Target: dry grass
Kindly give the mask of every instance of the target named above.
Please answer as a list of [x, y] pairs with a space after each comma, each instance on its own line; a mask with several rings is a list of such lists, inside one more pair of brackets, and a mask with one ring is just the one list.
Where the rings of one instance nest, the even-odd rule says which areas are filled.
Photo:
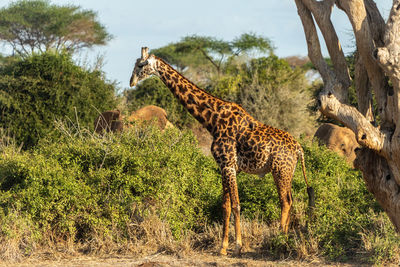
[[[104, 222], [97, 224], [95, 215], [89, 217], [92, 224], [77, 234], [80, 229], [86, 227], [78, 225], [75, 230], [70, 232], [64, 231], [68, 236], [60, 236], [62, 231], [56, 231], [58, 220], [53, 224], [44, 226], [39, 222], [29, 218], [29, 213], [22, 215], [18, 211], [24, 212], [22, 208], [14, 208], [16, 202], [12, 191], [4, 191], [2, 197], [11, 199], [2, 211], [8, 216], [0, 216], [0, 262], [19, 262], [34, 259], [56, 260], [71, 257], [144, 257], [148, 255], [166, 255], [180, 259], [188, 259], [200, 255], [216, 255], [221, 242], [222, 230], [221, 222], [202, 224], [198, 222], [181, 229], [196, 228], [179, 233], [173, 219], [167, 221], [162, 205], [155, 200], [141, 199], [145, 203], [131, 206], [123, 206], [123, 215], [113, 221], [114, 216], [109, 216]], [[371, 210], [367, 219], [371, 223], [362, 228], [356, 228], [357, 234], [350, 233], [350, 238], [335, 243], [335, 235], [330, 235], [340, 223], [325, 226], [317, 220], [310, 224], [310, 231], [307, 230], [308, 219], [307, 210], [307, 202], [303, 200], [301, 194], [295, 193], [293, 208], [291, 214], [291, 228], [288, 235], [281, 234], [277, 219], [253, 218], [253, 214], [246, 214], [244, 210], [241, 222], [243, 238], [243, 258], [254, 260], [299, 261], [311, 262], [322, 259], [357, 260], [361, 263], [389, 263], [398, 262], [399, 252], [398, 239], [393, 236], [386, 217], [372, 217], [375, 213]], [[320, 217], [333, 214], [340, 220], [342, 214], [321, 204], [318, 208]], [[330, 183], [319, 187], [320, 197], [331, 196], [331, 185], [335, 185], [339, 178]], [[230, 245], [227, 253], [231, 256], [234, 248], [234, 230], [232, 225], [230, 231]], [[138, 139], [148, 133], [139, 129], [131, 129]], [[3, 149], [12, 149], [12, 155], [19, 155], [19, 148], [9, 144]], [[366, 222], [362, 218], [354, 222], [355, 227]], [[346, 221], [347, 217], [343, 216], [346, 228], [354, 226]], [[106, 142], [109, 137], [92, 137], [101, 139], [98, 142]], [[346, 242], [358, 242], [353, 246], [345, 246]], [[338, 207], [358, 214], [356, 210], [346, 209], [342, 206]], [[343, 196], [355, 197], [346, 191]], [[265, 192], [264, 188], [256, 187], [258, 191]], [[84, 221], [75, 220], [71, 222], [77, 224]], [[319, 173], [318, 181], [326, 181], [322, 178]], [[120, 215], [117, 210], [110, 215]], [[13, 143], [9, 139], [4, 142]], [[330, 188], [325, 192], [322, 188]], [[360, 198], [359, 203], [366, 198]], [[266, 203], [273, 200], [266, 199]], [[338, 257], [346, 253], [345, 257]], [[264, 192], [260, 197], [265, 197]], [[104, 157], [100, 167], [104, 163]], [[317, 171], [321, 172], [321, 166]], [[329, 172], [333, 171], [331, 166]]]
[[[190, 266], [228, 266], [232, 265], [243, 266], [353, 266], [350, 264], [326, 263], [319, 254], [317, 238], [313, 238], [309, 233], [307, 239], [302, 232], [292, 229], [289, 233], [290, 237], [281, 233], [278, 222], [268, 225], [257, 218], [253, 220], [242, 219], [243, 246], [242, 255], [238, 258], [232, 256], [234, 248], [234, 229], [232, 224], [230, 230], [230, 245], [228, 251], [229, 257], [222, 258], [217, 254], [222, 238], [222, 225], [218, 223], [205, 225], [196, 231], [186, 231], [179, 240], [175, 238], [167, 222], [162, 221], [156, 213], [155, 208], [150, 208], [143, 214], [135, 213], [127, 230], [129, 238], [124, 237], [115, 228], [112, 236], [94, 232], [90, 241], [84, 243], [56, 238], [50, 233], [45, 241], [27, 240], [23, 238], [30, 235], [27, 231], [0, 241], [0, 264], [28, 266], [35, 265], [46, 266], [76, 266], [80, 264], [92, 264], [98, 266], [112, 266], [117, 263], [121, 266], [132, 266], [132, 263], [141, 264], [148, 262], [154, 262], [159, 265], [153, 266]], [[21, 223], [16, 220], [18, 229], [25, 229], [29, 231], [30, 226], [21, 227]], [[364, 241], [368, 249], [369, 237], [365, 236]], [[294, 240], [295, 246], [288, 244], [289, 240]], [[75, 265], [73, 265], [71, 260], [77, 261]]]
[[[156, 213], [155, 209], [149, 209], [145, 215], [135, 213], [127, 229], [128, 239], [114, 227], [112, 235], [103, 233], [93, 233], [89, 241], [83, 243], [64, 238], [58, 238], [52, 233], [48, 234], [46, 240], [37, 241], [24, 239], [32, 234], [26, 232], [2, 238], [0, 249], [1, 260], [8, 262], [18, 262], [28, 259], [36, 259], [56, 260], [71, 256], [91, 256], [152, 255], [159, 254], [170, 255], [180, 258], [186, 258], [201, 253], [216, 255], [222, 239], [222, 225], [218, 223], [206, 225], [196, 231], [188, 231], [182, 235], [180, 239], [175, 238], [167, 222], [162, 221]], [[280, 234], [278, 222], [268, 226], [259, 220], [250, 220], [242, 219], [243, 245], [243, 257], [257, 259], [270, 257], [268, 240]], [[311, 259], [313, 255], [309, 255], [309, 244], [301, 243], [304, 238], [298, 237], [297, 259]], [[230, 246], [228, 250], [232, 253], [234, 248], [234, 232], [233, 225], [231, 225], [230, 234]], [[22, 227], [16, 224], [16, 228], [29, 230], [30, 226]]]

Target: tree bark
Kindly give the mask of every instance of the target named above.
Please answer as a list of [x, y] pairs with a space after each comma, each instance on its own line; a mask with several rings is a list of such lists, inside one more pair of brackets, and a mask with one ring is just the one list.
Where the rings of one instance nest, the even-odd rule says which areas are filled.
[[357, 158], [355, 162], [355, 167], [359, 168], [363, 173], [363, 177], [369, 191], [374, 195], [378, 202], [383, 208], [391, 221], [396, 227], [397, 231], [399, 231], [398, 225], [400, 225], [400, 205], [398, 204], [400, 201], [400, 196], [399, 187], [395, 180], [393, 179], [394, 175], [391, 171], [386, 159], [380, 156], [375, 151], [364, 148], [357, 152]]
[[[368, 190], [372, 193], [388, 215], [396, 230], [400, 232], [400, 101], [400, 0], [395, 0], [387, 23], [385, 23], [376, 6], [372, 0], [295, 0], [299, 15], [302, 22], [307, 42], [309, 57], [320, 73], [323, 81], [324, 87], [319, 96], [320, 111], [325, 115], [342, 123], [352, 130], [362, 148], [357, 153], [356, 165], [362, 172]], [[347, 104], [348, 89], [351, 84], [348, 68], [338, 39], [330, 17], [332, 8], [335, 4], [340, 9], [344, 11], [352, 25], [357, 47], [355, 69], [355, 84], [358, 100], [358, 109]], [[323, 36], [333, 63], [333, 67], [329, 68], [322, 56], [317, 30], [314, 22], [316, 22]], [[373, 111], [373, 95], [377, 104], [377, 110]], [[377, 114], [379, 118], [375, 119], [373, 114]], [[378, 120], [380, 125], [374, 126]]]
[[362, 61], [361, 57], [357, 55], [355, 61], [355, 66], [354, 81], [357, 94], [358, 104], [358, 109], [366, 118], [369, 121], [373, 124], [375, 124], [375, 119], [373, 113], [373, 98], [371, 90], [371, 84], [369, 80], [367, 72]]

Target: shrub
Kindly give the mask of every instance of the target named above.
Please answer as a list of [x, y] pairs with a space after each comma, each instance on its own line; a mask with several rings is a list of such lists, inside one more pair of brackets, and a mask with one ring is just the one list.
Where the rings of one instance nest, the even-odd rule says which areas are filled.
[[69, 54], [43, 53], [45, 54], [36, 54], [23, 59], [11, 60], [0, 66], [0, 128], [4, 128], [10, 134], [15, 137], [16, 141], [24, 144], [24, 149], [36, 145], [39, 139], [47, 135], [54, 135], [54, 120], [67, 117], [74, 121], [78, 119], [80, 123], [84, 125], [93, 124], [93, 120], [98, 114], [96, 108], [101, 111], [114, 107], [116, 103], [114, 93], [115, 89], [114, 85], [105, 81], [103, 73], [98, 70], [86, 70], [74, 64]]
[[[191, 133], [170, 129], [162, 133], [157, 128], [133, 126], [130, 130], [119, 135], [93, 136], [87, 131], [64, 133], [56, 143], [51, 139], [42, 140], [39, 145], [29, 151], [19, 151], [12, 145], [0, 147], [0, 257], [10, 253], [10, 247], [24, 255], [29, 255], [41, 245], [48, 247], [51, 243], [85, 244], [93, 250], [100, 249], [107, 240], [109, 246], [136, 248], [139, 242], [154, 243], [150, 239], [161, 241], [160, 233], [173, 236], [177, 240], [185, 240], [189, 237], [193, 238], [193, 247], [203, 248], [220, 242], [221, 228], [221, 178], [214, 160], [201, 154]], [[296, 170], [293, 182], [293, 193], [294, 203], [291, 214], [291, 225], [288, 235], [282, 234], [278, 228], [280, 209], [275, 185], [270, 174], [263, 178], [242, 173], [238, 175], [238, 183], [244, 229], [244, 241], [251, 239], [258, 254], [276, 258], [308, 258], [322, 255], [329, 260], [355, 260], [365, 263], [391, 263], [399, 261], [400, 241], [387, 217], [367, 190], [359, 172], [350, 168], [344, 160], [324, 147], [301, 140], [304, 149], [309, 182], [315, 188], [316, 204], [313, 215], [308, 215], [306, 187], [300, 168]], [[216, 232], [210, 225], [216, 221]]]
[[[179, 237], [188, 230], [203, 226], [209, 219], [220, 194], [220, 182], [215, 164], [212, 159], [204, 156], [194, 144], [194, 137], [187, 133], [181, 133], [175, 129], [163, 133], [153, 128], [135, 128], [119, 136], [109, 136], [102, 138], [88, 135], [72, 136], [65, 135], [58, 142], [42, 141], [35, 150], [16, 154], [7, 148], [3, 149], [3, 156], [0, 160], [0, 217], [3, 221], [17, 213], [32, 225], [38, 240], [42, 242], [49, 233], [60, 240], [65, 240], [86, 242], [93, 239], [99, 235], [109, 237], [114, 240], [128, 240], [132, 238], [129, 233], [130, 224], [154, 210], [162, 221], [168, 222], [175, 237]], [[6, 234], [7, 225], [3, 226], [1, 234]]]
[[313, 135], [315, 129], [315, 114], [310, 110], [308, 106], [312, 101], [311, 93], [312, 89], [306, 77], [306, 70], [299, 68], [291, 68], [286, 60], [280, 59], [274, 55], [270, 55], [272, 56], [253, 59], [248, 63], [240, 66], [240, 72], [243, 80], [240, 83], [237, 102], [241, 104], [249, 113], [262, 122], [267, 124], [289, 132], [296, 136], [303, 134]]

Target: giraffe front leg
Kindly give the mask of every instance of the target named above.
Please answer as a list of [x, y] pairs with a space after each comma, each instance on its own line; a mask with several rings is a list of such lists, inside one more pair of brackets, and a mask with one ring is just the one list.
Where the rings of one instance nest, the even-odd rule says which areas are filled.
[[234, 216], [235, 222], [235, 232], [236, 246], [234, 254], [236, 255], [240, 255], [242, 247], [241, 229], [240, 222], [240, 203], [238, 194], [238, 190], [236, 182], [236, 178], [235, 176], [234, 184], [231, 189], [231, 196], [232, 208]]
[[[222, 170], [224, 191], [224, 203], [225, 207], [229, 204], [229, 214], [224, 212], [224, 235], [223, 244], [221, 250], [221, 254], [226, 253], [226, 248], [228, 244], [228, 238], [229, 222], [230, 210], [232, 209], [234, 215], [235, 237], [236, 242], [236, 246], [234, 254], [238, 256], [241, 252], [242, 246], [241, 230], [240, 223], [240, 203], [238, 194], [238, 190], [236, 180], [236, 172], [235, 168], [231, 167], [229, 168], [225, 168]], [[228, 201], [230, 198], [230, 204]], [[224, 207], [224, 211], [226, 210]]]
[[222, 245], [220, 250], [220, 254], [223, 255], [227, 255], [227, 249], [229, 241], [229, 224], [231, 212], [231, 202], [230, 198], [229, 189], [224, 183], [223, 185], [223, 200], [222, 204], [223, 214], [223, 234]]
[[222, 246], [219, 254], [226, 255], [226, 250], [228, 246], [229, 236], [229, 223], [231, 210], [233, 210], [235, 221], [235, 226], [236, 246], [235, 253], [239, 254], [241, 250], [242, 246], [240, 223], [240, 209], [237, 185], [236, 182], [236, 171], [237, 169], [235, 140], [220, 139], [222, 140], [214, 140], [211, 149], [213, 155], [220, 168], [222, 176], [223, 194], [223, 215], [224, 217]]

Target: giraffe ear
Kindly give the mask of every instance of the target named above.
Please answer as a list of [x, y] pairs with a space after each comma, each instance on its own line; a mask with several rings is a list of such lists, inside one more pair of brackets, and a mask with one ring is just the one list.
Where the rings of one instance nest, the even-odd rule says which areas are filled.
[[149, 48], [147, 47], [142, 47], [141, 54], [141, 56], [142, 60], [146, 60], [147, 59], [149, 55], [148, 52]]

